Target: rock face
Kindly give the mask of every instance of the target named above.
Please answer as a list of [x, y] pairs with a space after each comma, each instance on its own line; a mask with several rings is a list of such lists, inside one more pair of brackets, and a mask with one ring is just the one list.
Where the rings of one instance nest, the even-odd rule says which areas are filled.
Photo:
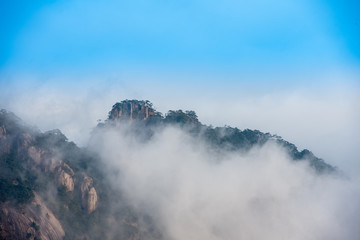
[[126, 100], [119, 103], [116, 103], [113, 107], [109, 114], [109, 119], [112, 120], [116, 121], [125, 120], [131, 121], [136, 120], [147, 120], [150, 116], [154, 116], [155, 115], [155, 111], [152, 107], [151, 103], [147, 101], [130, 100]]
[[83, 174], [82, 177], [80, 189], [81, 190], [82, 206], [83, 208], [87, 210], [88, 213], [91, 213], [96, 209], [98, 201], [97, 193], [94, 187], [93, 186], [93, 179], [85, 174]]
[[0, 205], [0, 237], [3, 239], [31, 239], [54, 240], [59, 240], [64, 239], [65, 233], [60, 222], [56, 219], [54, 215], [46, 206], [40, 197], [36, 193], [33, 201], [28, 206], [21, 210], [9, 204], [5, 203]]
[[45, 150], [38, 147], [31, 145], [28, 149], [28, 155], [33, 164], [39, 168], [46, 172], [54, 172], [55, 168], [57, 168], [62, 162], [61, 160], [57, 159], [49, 152], [45, 151]]
[[67, 192], [71, 192], [74, 191], [74, 178], [73, 180], [74, 173], [73, 171], [67, 164], [63, 163], [62, 166], [57, 167], [55, 171], [56, 171], [57, 180], [61, 186], [62, 184], [66, 189]]
[[[82, 214], [86, 215], [95, 211], [98, 204], [98, 194], [93, 184], [93, 179], [85, 174], [83, 169], [79, 169], [79, 165], [72, 165], [78, 168], [70, 167], [71, 160], [83, 157], [82, 152], [73, 144], [68, 142], [66, 138], [59, 130], [55, 130], [43, 133], [27, 126], [13, 114], [0, 109], [0, 239], [64, 239], [66, 229], [67, 235], [72, 230], [68, 220], [79, 219]], [[73, 211], [77, 211], [75, 215], [71, 215]], [[71, 239], [75, 235], [68, 235]], [[87, 234], [82, 234], [88, 238]]]
[[97, 205], [98, 197], [97, 198], [97, 193], [94, 187], [91, 187], [90, 190], [89, 189], [87, 196], [88, 194], [87, 201], [87, 209], [88, 213], [90, 213], [94, 211], [96, 209]]

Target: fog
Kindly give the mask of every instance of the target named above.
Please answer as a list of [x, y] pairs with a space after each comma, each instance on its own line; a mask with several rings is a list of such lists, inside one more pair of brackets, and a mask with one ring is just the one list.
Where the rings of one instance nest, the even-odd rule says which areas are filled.
[[12, 111], [26, 122], [39, 128], [43, 131], [58, 128], [72, 141], [81, 146], [86, 146], [92, 129], [99, 120], [105, 121], [113, 103], [126, 99], [146, 99], [151, 101], [156, 109], [165, 114], [169, 110], [181, 109], [186, 110], [195, 110], [201, 122], [208, 125], [219, 126], [227, 125], [241, 129], [257, 129], [261, 131], [276, 134], [293, 143], [301, 149], [307, 148], [317, 156], [336, 166], [352, 175], [358, 175], [360, 164], [359, 136], [360, 132], [360, 114], [358, 110], [360, 99], [360, 90], [358, 85], [340, 81], [326, 85], [302, 87], [294, 89], [265, 90], [258, 87], [246, 87], [236, 86], [232, 88], [226, 85], [219, 86], [215, 89], [208, 86], [191, 88], [186, 84], [182, 86], [169, 84], [164, 86], [161, 80], [156, 81], [152, 78], [149, 82], [137, 80], [133, 83], [129, 80], [110, 81], [102, 81], [91, 79], [86, 83], [68, 80], [66, 84], [61, 82], [67, 79], [61, 79], [35, 84], [32, 79], [18, 83], [0, 83], [0, 107]]
[[348, 180], [338, 176], [318, 175], [304, 162], [293, 162], [281, 147], [270, 143], [260, 147], [255, 147], [247, 153], [234, 152], [230, 153], [214, 154], [205, 143], [193, 138], [178, 128], [170, 127], [161, 130], [149, 141], [140, 141], [127, 130], [126, 125], [116, 129], [108, 129], [98, 133], [92, 140], [90, 147], [101, 155], [114, 186], [124, 192], [131, 204], [140, 211], [149, 214], [164, 234], [165, 239], [339, 239], [357, 239], [360, 233], [357, 225], [360, 219], [359, 210], [360, 191], [357, 179]]
[[82, 146], [87, 146], [90, 133], [99, 121], [104, 121], [113, 104], [124, 99], [148, 99], [163, 113], [171, 109], [195, 110], [201, 122], [218, 126], [228, 125], [242, 129], [251, 128], [278, 135], [300, 147], [309, 149], [329, 163], [337, 166], [347, 177], [317, 175], [305, 162], [293, 162], [281, 147], [274, 144], [254, 147], [249, 153], [236, 152], [216, 154], [204, 143], [188, 135], [180, 129], [169, 127], [159, 130], [150, 141], [140, 141], [124, 128], [97, 133], [88, 147], [100, 154], [114, 188], [122, 191], [124, 195], [135, 208], [151, 217], [166, 239], [350, 239], [357, 239], [360, 234], [358, 227], [360, 194], [358, 174], [359, 170], [358, 134], [359, 130], [357, 104], [359, 97], [357, 89], [343, 88], [331, 88], [319, 93], [314, 91], [278, 92], [238, 96], [236, 92], [212, 96], [212, 92], [198, 96], [190, 93], [188, 97], [178, 92], [171, 97], [172, 91], [160, 95], [161, 90], [153, 91], [135, 90], [130, 86], [98, 85], [83, 87], [75, 85], [67, 90], [49, 83], [6, 87], [1, 88], [0, 107], [12, 111], [26, 122], [39, 128], [43, 131], [58, 128], [72, 141]]

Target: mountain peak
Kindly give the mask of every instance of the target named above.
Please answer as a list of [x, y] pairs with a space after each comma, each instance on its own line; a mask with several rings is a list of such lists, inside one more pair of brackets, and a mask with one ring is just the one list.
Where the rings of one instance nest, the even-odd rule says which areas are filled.
[[110, 110], [108, 119], [110, 120], [117, 121], [121, 121], [146, 120], [150, 117], [155, 115], [156, 111], [153, 108], [151, 103], [147, 100], [124, 100], [122, 101], [114, 104], [111, 111]]

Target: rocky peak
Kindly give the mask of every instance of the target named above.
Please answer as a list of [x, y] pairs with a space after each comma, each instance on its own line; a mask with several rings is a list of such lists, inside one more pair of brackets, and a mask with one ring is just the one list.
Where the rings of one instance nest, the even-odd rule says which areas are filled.
[[155, 111], [152, 107], [152, 105], [149, 101], [137, 100], [124, 100], [124, 101], [114, 104], [111, 111], [109, 113], [109, 120], [117, 121], [121, 121], [146, 120], [150, 117], [155, 115]]

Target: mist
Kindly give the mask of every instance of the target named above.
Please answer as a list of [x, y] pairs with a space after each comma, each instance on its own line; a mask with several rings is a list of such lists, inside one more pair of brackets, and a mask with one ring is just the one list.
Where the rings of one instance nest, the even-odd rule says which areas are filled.
[[[359, 114], [357, 110], [359, 99], [358, 88], [349, 86], [333, 86], [318, 91], [306, 88], [302, 89], [245, 94], [246, 89], [241, 92], [219, 88], [217, 92], [212, 91], [199, 95], [198, 89], [191, 90], [174, 86], [166, 91], [145, 85], [140, 88], [129, 83], [117, 84], [100, 84], [96, 81], [85, 86], [77, 83], [68, 88], [60, 87], [51, 82], [41, 84], [1, 85], [0, 107], [12, 111], [26, 122], [45, 131], [58, 128], [72, 141], [81, 146], [87, 147], [101, 156], [103, 166], [114, 188], [123, 193], [123, 197], [139, 212], [149, 215], [165, 239], [314, 239], [357, 239], [360, 234], [358, 227], [359, 220], [360, 182], [358, 177], [360, 152], [358, 148]], [[171, 109], [195, 110], [201, 122], [209, 125], [220, 126], [228, 125], [242, 129], [250, 128], [279, 135], [298, 146], [313, 151], [315, 155], [336, 166], [346, 177], [318, 175], [304, 162], [293, 162], [282, 147], [275, 144], [254, 147], [248, 152], [215, 152], [205, 143], [190, 136], [182, 130], [174, 127], [160, 128], [150, 141], [141, 141], [124, 126], [119, 129], [110, 129], [99, 132], [88, 141], [96, 124], [105, 120], [112, 105], [121, 99], [149, 99], [159, 111], [164, 113]], [[117, 208], [115, 201], [111, 207]]]
[[276, 134], [293, 143], [301, 149], [307, 148], [317, 156], [336, 166], [350, 174], [356, 176], [360, 169], [359, 156], [360, 114], [358, 110], [360, 92], [358, 84], [347, 82], [341, 82], [341, 78], [355, 79], [346, 75], [337, 77], [332, 84], [302, 87], [271, 90], [255, 86], [241, 86], [235, 85], [232, 89], [227, 85], [215, 86], [205, 86], [190, 88], [189, 84], [179, 85], [170, 83], [164, 86], [164, 80], [159, 77], [149, 76], [150, 80], [146, 81], [132, 76], [126, 76], [115, 81], [104, 78], [89, 78], [86, 84], [83, 83], [84, 79], [79, 76], [79, 82], [75, 79], [61, 78], [41, 83], [35, 83], [32, 79], [18, 83], [0, 83], [0, 107], [12, 111], [26, 122], [39, 128], [43, 131], [58, 128], [72, 141], [81, 146], [86, 146], [91, 132], [98, 122], [106, 120], [108, 112], [113, 104], [124, 99], [145, 99], [150, 100], [158, 111], [165, 113], [169, 110], [181, 109], [186, 110], [195, 110], [201, 122], [208, 125], [217, 126], [223, 126], [227, 125], [241, 129], [257, 129], [261, 131]]
[[134, 208], [150, 216], [164, 235], [165, 239], [279, 239], [356, 239], [360, 234], [357, 224], [359, 220], [359, 210], [360, 191], [357, 179], [346, 179], [342, 177], [330, 175], [319, 175], [303, 161], [297, 162], [291, 160], [284, 149], [273, 143], [253, 147], [249, 152], [223, 152], [216, 154], [203, 142], [190, 136], [181, 129], [174, 127], [160, 128], [150, 141], [141, 141], [124, 125], [119, 128], [106, 129], [96, 133], [89, 146], [101, 156], [107, 169], [109, 178], [116, 189], [122, 191]]

